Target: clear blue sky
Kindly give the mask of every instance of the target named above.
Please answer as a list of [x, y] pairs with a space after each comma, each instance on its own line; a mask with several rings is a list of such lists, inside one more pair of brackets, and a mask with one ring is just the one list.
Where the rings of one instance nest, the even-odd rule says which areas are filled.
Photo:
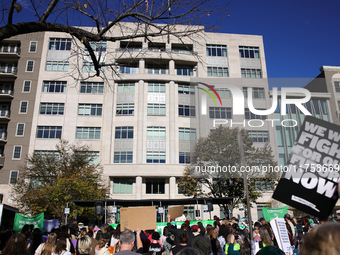
[[320, 73], [319, 68], [323, 65], [340, 66], [340, 0], [294, 0], [287, 0], [283, 1], [273, 0], [231, 0], [229, 10], [230, 16], [223, 21], [222, 28], [219, 32], [263, 35], [267, 68], [269, 78], [311, 78], [316, 76]]

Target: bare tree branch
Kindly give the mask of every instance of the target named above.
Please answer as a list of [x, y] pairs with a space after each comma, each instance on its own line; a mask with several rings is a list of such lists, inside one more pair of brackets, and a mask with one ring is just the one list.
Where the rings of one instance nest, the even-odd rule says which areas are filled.
[[13, 0], [10, 7], [8, 17], [8, 24], [12, 24], [13, 18], [13, 13], [15, 8], [16, 0]]
[[44, 22], [45, 22], [52, 12], [56, 6], [59, 0], [52, 0], [50, 4], [49, 5], [46, 10], [40, 18], [39, 21]]

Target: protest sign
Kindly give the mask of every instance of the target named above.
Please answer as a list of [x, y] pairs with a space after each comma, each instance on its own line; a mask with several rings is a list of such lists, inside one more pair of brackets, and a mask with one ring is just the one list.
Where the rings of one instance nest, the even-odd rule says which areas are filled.
[[124, 229], [136, 230], [137, 228], [141, 230], [147, 230], [156, 229], [156, 207], [154, 206], [150, 206], [148, 207], [132, 207], [122, 208], [120, 209], [121, 227], [121, 231], [124, 231]]
[[16, 232], [21, 232], [22, 229], [24, 225], [29, 224], [33, 224], [34, 226], [34, 228], [39, 228], [41, 231], [43, 228], [44, 216], [44, 212], [32, 217], [20, 215], [19, 213], [15, 213], [15, 216], [13, 230]]
[[338, 198], [337, 189], [340, 174], [339, 170], [340, 152], [340, 126], [310, 116], [306, 116], [305, 120], [302, 126], [292, 149], [287, 166], [273, 195], [273, 198], [300, 210], [325, 220], [333, 209]]
[[178, 206], [170, 207], [169, 210], [168, 214], [170, 214], [172, 220], [173, 219], [179, 217], [183, 215], [184, 205], [182, 205]]
[[50, 220], [44, 220], [43, 224], [43, 228], [46, 229], [47, 232], [52, 232], [50, 231], [54, 228], [59, 228], [59, 220], [57, 219], [54, 219]]
[[268, 208], [262, 207], [262, 210], [265, 220], [268, 222], [275, 218], [284, 218], [284, 215], [288, 213], [287, 205], [283, 207], [275, 208]]
[[287, 229], [285, 224], [285, 220], [281, 218], [275, 218], [270, 221], [270, 224], [272, 228], [274, 234], [278, 244], [279, 248], [285, 252], [287, 255], [287, 252], [290, 252], [290, 246], [291, 246], [289, 238]]

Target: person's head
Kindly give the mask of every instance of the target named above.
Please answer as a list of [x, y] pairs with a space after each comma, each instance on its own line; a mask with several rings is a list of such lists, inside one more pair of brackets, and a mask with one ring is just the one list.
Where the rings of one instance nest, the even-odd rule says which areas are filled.
[[288, 213], [284, 215], [284, 219], [288, 222], [290, 222], [292, 220], [290, 214], [289, 215]]
[[87, 234], [87, 230], [84, 226], [84, 228], [81, 228], [80, 233], [81, 238], [82, 237], [86, 235]]
[[217, 236], [216, 232], [212, 229], [213, 230], [210, 230], [209, 234], [209, 238], [212, 239], [214, 238], [215, 240], [217, 237]]
[[263, 217], [262, 216], [259, 220], [259, 221], [262, 225], [266, 224], [265, 218]]
[[259, 234], [259, 232], [261, 225], [259, 222], [255, 222], [254, 226], [254, 230], [255, 234]]
[[2, 250], [2, 254], [18, 254], [25, 253], [29, 252], [27, 250], [26, 238], [23, 234], [19, 233], [15, 233], [17, 234], [12, 235], [10, 239], [8, 240], [6, 245], [4, 249]]
[[168, 236], [169, 235], [169, 231], [168, 227], [164, 227], [163, 230], [163, 234], [164, 236]]
[[160, 239], [160, 235], [156, 230], [154, 233], [153, 231], [152, 238], [154, 240], [159, 240]]
[[212, 225], [208, 224], [206, 227], [206, 233], [209, 234], [212, 229], [213, 231], [213, 229]]
[[268, 232], [267, 228], [264, 226], [262, 226], [259, 231], [259, 232], [261, 239], [266, 246], [272, 245], [272, 241], [271, 236]]
[[107, 233], [103, 233], [100, 239], [99, 240], [98, 245], [99, 243], [99, 248], [103, 248], [106, 244], [107, 243], [110, 241], [110, 235]]
[[78, 239], [78, 249], [80, 254], [89, 254], [91, 252], [92, 246], [92, 239], [87, 235], [84, 236]]
[[56, 253], [59, 254], [63, 251], [66, 250], [66, 240], [65, 238], [61, 238], [59, 239], [58, 239], [55, 250]]
[[236, 221], [237, 218], [236, 217], [232, 217], [231, 220], [232, 223]]
[[230, 234], [227, 236], [227, 240], [226, 240], [228, 244], [233, 243], [234, 243], [235, 240], [234, 235], [235, 234]]
[[135, 236], [133, 232], [131, 230], [127, 229], [120, 233], [120, 238], [119, 243], [120, 241], [121, 250], [132, 250], [132, 249], [134, 245], [135, 240]]
[[186, 217], [187, 215], [187, 211], [183, 211], [183, 213]]
[[340, 248], [340, 224], [331, 222], [320, 225], [316, 227], [311, 231], [305, 235], [303, 242], [301, 246], [301, 249], [299, 254], [304, 255], [322, 255], [335, 254], [339, 254]]
[[185, 231], [189, 231], [190, 228], [188, 224], [184, 223], [181, 225], [181, 230]]
[[183, 232], [179, 237], [179, 244], [187, 244], [189, 240], [189, 238], [188, 234]]
[[93, 231], [91, 230], [90, 229], [87, 233], [88, 236], [91, 237], [93, 236]]

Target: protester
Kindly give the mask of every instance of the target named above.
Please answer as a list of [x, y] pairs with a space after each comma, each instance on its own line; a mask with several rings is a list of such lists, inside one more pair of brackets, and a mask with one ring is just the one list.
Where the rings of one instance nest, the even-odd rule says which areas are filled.
[[171, 249], [170, 254], [171, 255], [175, 255], [180, 251], [185, 248], [188, 247], [189, 237], [187, 233], [183, 232], [184, 233], [181, 233], [179, 237], [179, 241], [177, 245]]
[[152, 235], [152, 240], [153, 240], [149, 247], [149, 251], [148, 254], [151, 255], [161, 255], [164, 250], [162, 246], [159, 241], [160, 237], [160, 235], [156, 230]]
[[54, 233], [50, 233], [52, 234], [49, 234], [47, 239], [46, 242], [39, 245], [35, 252], [35, 255], [52, 255], [56, 247], [56, 243], [57, 235]]
[[[136, 253], [143, 253], [143, 246], [140, 235], [141, 233], [141, 231], [137, 229], [136, 234], [136, 238], [134, 234], [131, 230], [126, 229], [121, 233], [119, 242], [120, 246], [120, 251], [117, 253], [115, 254], [120, 255], [136, 255]], [[131, 252], [134, 247], [135, 239], [137, 239], [137, 250], [135, 254], [135, 252]]]
[[299, 255], [321, 255], [340, 254], [340, 223], [335, 223], [329, 222], [331, 223], [326, 223], [318, 226], [314, 228], [314, 229], [304, 236]]
[[100, 255], [110, 255], [110, 253], [106, 245], [110, 240], [110, 235], [107, 233], [103, 233], [101, 236], [100, 241], [99, 239], [98, 244], [95, 248], [95, 254]]
[[260, 235], [262, 242], [262, 247], [257, 253], [257, 255], [265, 255], [274, 254], [281, 255], [285, 255], [285, 254], [282, 250], [275, 246], [272, 240], [271, 234], [270, 234], [265, 226], [262, 226], [260, 229]]
[[61, 238], [59, 239], [58, 239], [55, 250], [52, 254], [53, 255], [71, 255], [71, 253], [70, 252], [66, 250], [67, 243], [66, 238]]
[[227, 237], [227, 244], [225, 246], [225, 251], [224, 249], [225, 254], [230, 255], [239, 255], [240, 253], [240, 246], [237, 242], [234, 234], [229, 234]]
[[90, 255], [90, 253], [92, 249], [92, 239], [87, 235], [84, 236], [79, 238], [78, 243], [78, 248], [79, 254], [86, 255]]
[[26, 239], [24, 235], [20, 233], [16, 233], [9, 239], [5, 247], [2, 251], [2, 254], [5, 255], [29, 255], [27, 247]]

